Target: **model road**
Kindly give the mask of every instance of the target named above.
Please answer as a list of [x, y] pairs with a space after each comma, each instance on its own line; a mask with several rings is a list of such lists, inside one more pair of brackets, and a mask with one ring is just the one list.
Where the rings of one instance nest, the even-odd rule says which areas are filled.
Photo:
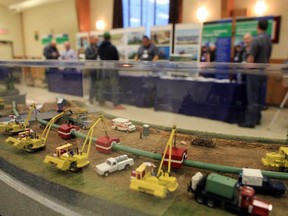
[[60, 201], [49, 198], [39, 192], [34, 190], [28, 186], [15, 179], [4, 172], [0, 168], [0, 216], [18, 216], [27, 215], [34, 216], [38, 215], [45, 216], [58, 216], [62, 215], [69, 216], [92, 215], [91, 213], [86, 211], [77, 209], [78, 211], [77, 213], [75, 208], [70, 207], [66, 204], [60, 204]]

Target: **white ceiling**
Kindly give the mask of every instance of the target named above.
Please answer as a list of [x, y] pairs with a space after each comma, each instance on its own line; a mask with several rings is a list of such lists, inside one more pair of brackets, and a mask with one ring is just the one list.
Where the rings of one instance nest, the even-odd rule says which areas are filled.
[[64, 1], [62, 0], [0, 0], [0, 5], [7, 7], [11, 10], [18, 12], [34, 7], [59, 1]]
[[26, 1], [24, 0], [0, 0], [0, 5], [8, 7], [10, 5], [16, 4]]

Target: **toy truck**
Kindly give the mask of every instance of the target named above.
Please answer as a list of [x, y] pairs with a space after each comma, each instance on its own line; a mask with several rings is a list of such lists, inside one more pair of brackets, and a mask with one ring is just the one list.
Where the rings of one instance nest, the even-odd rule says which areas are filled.
[[114, 118], [116, 119], [112, 119], [112, 129], [118, 130], [120, 131], [124, 131], [128, 133], [136, 130], [136, 129], [135, 125], [131, 123], [129, 119], [121, 118]]
[[108, 158], [105, 162], [100, 164], [96, 166], [96, 171], [99, 175], [103, 175], [106, 177], [111, 173], [116, 171], [125, 169], [127, 170], [132, 166], [134, 165], [134, 161], [132, 158], [128, 158], [128, 156], [126, 155], [122, 155], [114, 158]]
[[257, 193], [261, 193], [269, 195], [272, 195], [276, 197], [280, 197], [284, 194], [285, 194], [287, 189], [285, 183], [278, 181], [271, 181], [267, 176], [263, 176], [260, 169], [253, 169], [243, 168], [243, 170], [239, 177], [239, 185], [246, 185], [254, 188], [254, 189]]
[[269, 203], [261, 200], [254, 196], [255, 191], [252, 187], [244, 186], [238, 188], [237, 180], [224, 176], [214, 173], [204, 176], [199, 172], [193, 176], [191, 181], [188, 187], [188, 191], [195, 193], [195, 198], [198, 203], [202, 204], [206, 203], [208, 207], [222, 206], [226, 209], [238, 215], [243, 215], [248, 214], [252, 215], [267, 216], [272, 209], [272, 205]]
[[283, 146], [279, 148], [279, 152], [272, 152], [266, 153], [266, 154], [265, 158], [262, 158], [261, 160], [264, 166], [267, 166], [279, 168], [283, 171], [286, 172], [288, 172], [288, 147], [283, 147]]

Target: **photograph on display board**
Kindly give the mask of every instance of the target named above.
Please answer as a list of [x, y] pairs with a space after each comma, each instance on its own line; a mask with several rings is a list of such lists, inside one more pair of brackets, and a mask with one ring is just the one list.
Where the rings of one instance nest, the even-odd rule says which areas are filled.
[[124, 46], [118, 46], [117, 48], [119, 56], [119, 60], [126, 60], [126, 47]]
[[111, 43], [115, 46], [124, 45], [125, 43], [125, 37], [124, 33], [114, 33], [110, 32], [111, 34]]
[[145, 33], [143, 32], [129, 32], [128, 31], [127, 36], [128, 45], [140, 45], [142, 41], [142, 38]]
[[129, 60], [133, 60], [137, 54], [139, 47], [137, 46], [130, 46], [127, 50], [127, 55]]
[[170, 46], [160, 46], [162, 47], [158, 47], [159, 55], [159, 59], [162, 60], [169, 60], [170, 52]]
[[156, 45], [170, 45], [170, 37], [171, 31], [169, 30], [160, 30], [156, 31], [152, 31], [151, 34], [151, 38], [152, 42]]
[[196, 29], [182, 29], [176, 30], [176, 45], [192, 45], [197, 44], [199, 43], [199, 39], [200, 29], [198, 28]]
[[177, 46], [174, 51], [175, 54], [184, 55], [191, 55], [192, 60], [197, 60], [198, 58], [198, 46]]

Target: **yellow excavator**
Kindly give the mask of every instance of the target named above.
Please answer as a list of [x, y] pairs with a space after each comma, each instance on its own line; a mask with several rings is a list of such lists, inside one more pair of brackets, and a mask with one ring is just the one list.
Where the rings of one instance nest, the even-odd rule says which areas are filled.
[[[101, 120], [105, 127], [105, 132], [107, 136], [107, 131], [106, 126], [104, 122], [104, 117], [100, 116], [91, 127], [88, 132], [85, 140], [81, 149], [81, 150], [76, 149], [76, 152], [73, 151], [73, 146], [69, 143], [62, 146], [56, 148], [55, 154], [53, 156], [47, 155], [44, 160], [44, 163], [57, 165], [56, 166], [57, 168], [64, 171], [69, 171], [76, 172], [80, 170], [82, 168], [89, 165], [90, 163], [89, 158], [90, 148], [91, 146], [94, 129], [98, 124]], [[85, 148], [87, 145], [87, 149], [85, 153]]]
[[29, 153], [33, 153], [34, 151], [44, 149], [48, 138], [48, 135], [52, 126], [57, 120], [70, 112], [69, 110], [66, 110], [52, 118], [47, 124], [45, 128], [40, 136], [41, 137], [37, 136], [36, 132], [32, 131], [31, 129], [27, 128], [26, 131], [19, 133], [19, 138], [9, 137], [5, 140], [6, 143], [11, 144], [15, 147], [19, 149], [23, 149]]
[[[171, 160], [173, 140], [176, 132], [176, 126], [173, 126], [169, 139], [166, 145], [157, 174], [153, 172], [155, 167], [152, 163], [146, 162], [142, 163], [136, 170], [132, 172], [131, 177], [130, 189], [142, 192], [153, 195], [157, 197], [164, 198], [166, 197], [168, 192], [174, 192], [178, 187], [177, 178], [170, 175], [171, 167]], [[167, 172], [163, 172], [162, 168], [165, 157], [168, 150], [169, 150], [168, 168]]]
[[36, 106], [37, 105], [33, 104], [29, 107], [29, 111], [24, 123], [22, 123], [17, 120], [13, 118], [8, 122], [7, 123], [5, 122], [3, 123], [2, 121], [0, 124], [0, 133], [4, 132], [4, 130], [7, 134], [12, 135], [25, 131], [25, 130], [29, 123], [29, 120], [33, 111], [36, 110]]

